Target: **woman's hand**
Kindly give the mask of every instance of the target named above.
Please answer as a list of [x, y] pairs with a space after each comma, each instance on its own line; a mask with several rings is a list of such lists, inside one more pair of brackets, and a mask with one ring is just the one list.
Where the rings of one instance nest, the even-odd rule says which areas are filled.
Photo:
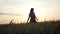
[[37, 20], [38, 20], [38, 19], [37, 18]]
[[38, 20], [37, 17], [36, 19]]

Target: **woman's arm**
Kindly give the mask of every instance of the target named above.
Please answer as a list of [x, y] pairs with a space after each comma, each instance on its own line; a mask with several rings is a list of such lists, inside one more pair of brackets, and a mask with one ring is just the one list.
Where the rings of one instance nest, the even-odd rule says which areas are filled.
[[36, 18], [38, 21], [37, 17]]
[[27, 24], [28, 22], [30, 17], [28, 17]]

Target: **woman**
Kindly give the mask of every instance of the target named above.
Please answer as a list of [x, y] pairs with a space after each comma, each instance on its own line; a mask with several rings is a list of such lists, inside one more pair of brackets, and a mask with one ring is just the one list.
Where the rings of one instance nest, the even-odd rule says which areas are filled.
[[29, 15], [27, 22], [28, 22], [30, 18], [30, 23], [36, 23], [36, 18], [38, 20], [36, 17], [35, 13], [34, 12], [34, 8], [31, 8]]

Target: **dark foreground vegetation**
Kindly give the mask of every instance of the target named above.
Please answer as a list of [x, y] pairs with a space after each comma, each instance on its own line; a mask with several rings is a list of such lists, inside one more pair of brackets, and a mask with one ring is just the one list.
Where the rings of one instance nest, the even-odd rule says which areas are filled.
[[21, 24], [23, 23], [19, 24], [8, 24], [0, 25], [0, 34], [60, 34], [60, 21], [59, 20], [57, 21], [49, 21], [48, 23], [48, 21], [37, 23], [25, 23]]

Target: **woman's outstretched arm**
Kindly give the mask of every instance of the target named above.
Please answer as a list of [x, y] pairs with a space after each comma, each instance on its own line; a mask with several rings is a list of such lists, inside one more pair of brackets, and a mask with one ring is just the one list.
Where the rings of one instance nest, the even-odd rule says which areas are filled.
[[38, 21], [37, 17], [36, 18]]
[[30, 18], [29, 16], [27, 22], [27, 24]]

